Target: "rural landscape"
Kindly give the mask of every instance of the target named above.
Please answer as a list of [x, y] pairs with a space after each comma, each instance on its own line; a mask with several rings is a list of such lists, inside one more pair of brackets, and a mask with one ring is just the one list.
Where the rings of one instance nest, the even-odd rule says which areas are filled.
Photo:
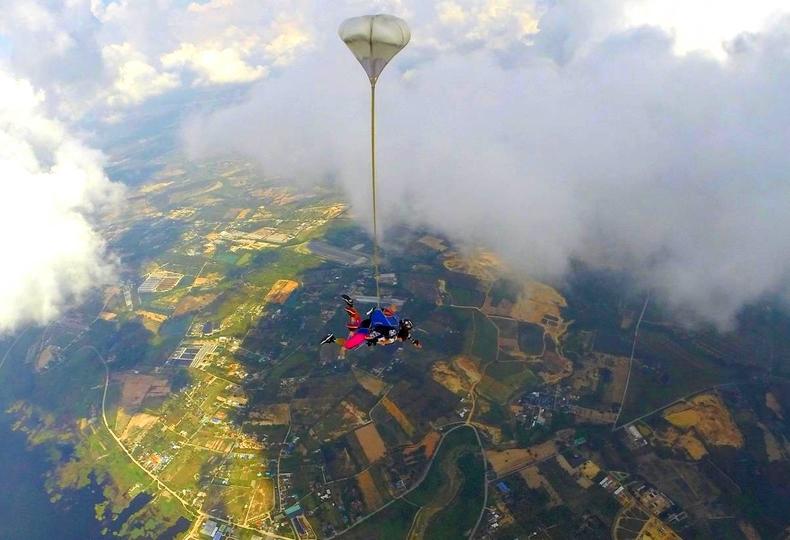
[[365, 348], [345, 353], [335, 345], [318, 346], [321, 335], [345, 328], [340, 294], [355, 296], [362, 307], [374, 288], [369, 239], [331, 187], [297, 190], [276, 179], [265, 179], [246, 161], [216, 161], [195, 165], [166, 163], [152, 179], [130, 191], [125, 211], [104, 216], [112, 247], [123, 260], [123, 276], [54, 323], [2, 342], [2, 404], [29, 447], [47, 451], [45, 485], [53, 505], [64, 506], [90, 489], [98, 534], [130, 538], [244, 539], [567, 538], [663, 539], [686, 538], [774, 538], [786, 533], [790, 478], [790, 365], [789, 318], [773, 305], [754, 306], [731, 333], [690, 329], [618, 276], [576, 267], [566, 283], [538, 283], [477, 246], [459, 246], [431, 231], [399, 230], [384, 247], [381, 284], [384, 299], [414, 320], [422, 347]]
[[612, 0], [601, 2], [574, 0], [298, 0], [8, 0], [0, 17], [0, 483], [0, 540], [790, 540], [790, 1]]

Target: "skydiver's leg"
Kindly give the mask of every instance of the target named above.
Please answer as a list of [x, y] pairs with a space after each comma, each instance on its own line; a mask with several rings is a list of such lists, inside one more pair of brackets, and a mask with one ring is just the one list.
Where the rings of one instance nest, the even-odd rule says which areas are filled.
[[357, 332], [359, 333], [354, 333], [349, 336], [348, 339], [344, 340], [343, 347], [349, 350], [354, 349], [358, 347], [366, 341], [366, 334]]
[[349, 317], [349, 322], [347, 323], [347, 327], [351, 332], [359, 328], [362, 321], [361, 316], [357, 310], [352, 306], [346, 306], [345, 310]]

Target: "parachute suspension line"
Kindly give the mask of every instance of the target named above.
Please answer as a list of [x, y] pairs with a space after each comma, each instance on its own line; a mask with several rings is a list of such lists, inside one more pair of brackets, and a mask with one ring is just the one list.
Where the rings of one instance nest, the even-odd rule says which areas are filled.
[[376, 286], [377, 307], [380, 307], [381, 303], [379, 265], [379, 250], [378, 245], [376, 191], [376, 172], [375, 149], [375, 80], [371, 84], [371, 175], [372, 197], [373, 227], [373, 257], [374, 275]]

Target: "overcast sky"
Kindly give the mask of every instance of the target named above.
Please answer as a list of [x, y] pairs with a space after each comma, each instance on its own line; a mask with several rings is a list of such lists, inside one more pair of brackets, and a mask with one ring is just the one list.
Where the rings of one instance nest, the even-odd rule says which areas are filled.
[[404, 17], [412, 27], [413, 42], [388, 67], [379, 84], [381, 195], [387, 223], [406, 221], [489, 246], [515, 265], [541, 278], [560, 279], [574, 257], [599, 266], [625, 269], [667, 305], [689, 309], [712, 321], [726, 325], [742, 305], [766, 295], [786, 295], [790, 267], [789, 168], [790, 120], [790, 23], [784, 1], [705, 1], [701, 0], [555, 1], [477, 0], [361, 2], [217, 0], [191, 3], [149, 0], [48, 2], [0, 0], [0, 142], [0, 226], [30, 229], [43, 238], [57, 229], [61, 246], [40, 257], [36, 237], [7, 244], [0, 272], [0, 332], [26, 321], [46, 322], [95, 283], [112, 280], [112, 258], [90, 221], [90, 213], [119, 199], [119, 188], [102, 174], [103, 158], [80, 139], [78, 126], [89, 116], [114, 129], [156, 97], [177, 91], [188, 101], [189, 89], [245, 90], [244, 102], [221, 110], [196, 114], [183, 125], [184, 145], [191, 152], [243, 152], [258, 160], [264, 172], [310, 182], [333, 178], [342, 183], [362, 219], [367, 213], [367, 88], [362, 70], [336, 37], [337, 24], [347, 16], [383, 11]]

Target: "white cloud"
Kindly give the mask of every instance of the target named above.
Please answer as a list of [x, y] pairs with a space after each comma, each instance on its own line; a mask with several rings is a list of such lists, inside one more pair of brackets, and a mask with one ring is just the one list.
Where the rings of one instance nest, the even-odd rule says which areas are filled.
[[467, 21], [469, 16], [462, 6], [451, 0], [448, 0], [437, 3], [437, 13], [439, 20], [442, 24], [453, 25], [462, 25]]
[[679, 55], [699, 50], [721, 60], [726, 58], [725, 45], [742, 32], [755, 32], [760, 30], [777, 17], [789, 10], [787, 0], [754, 0], [747, 2], [740, 0], [720, 0], [713, 3], [708, 0], [634, 0], [625, 4], [624, 15], [627, 26], [650, 25], [660, 27], [674, 36], [673, 48]]
[[234, 5], [234, 0], [211, 0], [201, 3], [193, 2], [188, 5], [188, 11], [196, 13], [204, 13], [222, 9], [226, 9]]
[[[408, 18], [413, 27], [413, 63], [425, 63], [442, 54], [483, 50], [495, 51], [501, 62], [518, 63], [534, 54], [524, 48], [534, 45], [557, 60], [566, 61], [570, 52], [604, 38], [615, 28], [624, 29], [647, 25], [660, 27], [676, 37], [672, 45], [678, 54], [701, 50], [722, 60], [727, 55], [723, 45], [744, 31], [755, 32], [780, 13], [790, 9], [785, 0], [757, 0], [747, 3], [736, 0], [721, 0], [714, 7], [706, 0], [443, 0], [434, 3], [421, 0], [382, 0], [362, 5], [356, 0], [339, 0], [330, 4], [313, 0], [273, 0], [264, 3], [257, 0], [215, 0], [184, 2], [153, 0], [71, 0], [62, 3], [43, 0], [4, 1], [0, 29], [0, 38], [9, 41], [8, 56], [13, 70], [47, 91], [51, 103], [62, 113], [77, 117], [98, 106], [125, 108], [189, 82], [203, 86], [255, 82], [322, 47], [334, 46], [334, 31], [339, 20], [365, 10], [388, 11]], [[127, 48], [137, 55], [121, 68], [115, 50]], [[165, 61], [171, 72], [164, 72], [158, 62]], [[102, 110], [98, 116], [118, 114]], [[548, 41], [554, 50], [544, 47]]]
[[[497, 49], [506, 49], [518, 44], [529, 43], [533, 35], [538, 32], [539, 11], [534, 2], [519, 0], [445, 0], [436, 4], [434, 17], [419, 24], [415, 37], [416, 43], [441, 50], [480, 48]], [[424, 30], [421, 34], [420, 27]]]
[[[527, 61], [505, 66], [485, 51], [445, 54], [409, 70], [409, 78], [393, 76], [421, 52], [406, 48], [379, 85], [379, 191], [384, 225], [400, 221], [431, 226], [458, 240], [484, 243], [534, 275], [561, 278], [574, 258], [596, 266], [626, 270], [664, 302], [726, 326], [743, 304], [790, 289], [790, 220], [785, 209], [790, 198], [790, 113], [786, 92], [790, 79], [790, 19], [740, 40], [723, 62], [706, 56], [676, 54], [671, 36], [655, 28], [627, 28], [615, 13], [605, 36], [606, 20], [594, 21], [595, 31], [590, 34], [590, 19], [580, 2], [578, 10], [562, 5], [563, 18], [548, 11], [540, 26], [549, 30], [537, 38], [535, 50], [522, 49]], [[265, 173], [315, 181], [338, 177], [362, 216], [368, 211], [367, 94], [358, 64], [341, 48], [329, 48], [253, 90], [249, 102], [199, 118], [184, 131], [189, 148], [200, 155], [220, 149], [244, 152], [260, 161]]]
[[[0, 38], [10, 45], [0, 50], [13, 69], [47, 92], [47, 109], [107, 118], [144, 107], [146, 99], [182, 85], [219, 86], [230, 83], [250, 85], [250, 104], [201, 120], [197, 146], [243, 148], [262, 160], [265, 169], [312, 179], [336, 176], [348, 183], [351, 198], [364, 191], [365, 163], [359, 152], [367, 126], [364, 77], [336, 38], [337, 22], [363, 11], [387, 11], [408, 19], [414, 40], [386, 72], [381, 87], [382, 175], [389, 171], [398, 178], [381, 188], [410, 218], [489, 243], [532, 271], [561, 274], [571, 257], [628, 269], [675, 306], [689, 305], [720, 322], [729, 319], [741, 304], [787, 287], [787, 224], [765, 220], [775, 201], [786, 201], [784, 149], [790, 144], [786, 100], [790, 24], [778, 20], [790, 7], [780, 0], [706, 2], [702, 0], [400, 0], [318, 2], [314, 0], [216, 0], [184, 2], [153, 0], [67, 1], [23, 0], [10, 3], [0, 22]], [[450, 208], [464, 208], [462, 219]]]
[[170, 68], [185, 67], [193, 71], [197, 76], [196, 83], [201, 85], [212, 84], [242, 83], [251, 82], [265, 77], [268, 72], [268, 68], [262, 65], [254, 65], [247, 63], [243, 49], [233, 46], [224, 46], [220, 44], [196, 45], [192, 43], [182, 43], [178, 49], [162, 56], [161, 61], [164, 66]]
[[264, 51], [267, 57], [273, 60], [274, 65], [279, 66], [284, 66], [292, 62], [300, 54], [309, 49], [312, 42], [310, 34], [299, 21], [291, 20], [277, 20], [271, 25], [270, 32], [274, 36], [264, 46]]
[[158, 95], [177, 87], [180, 83], [179, 79], [174, 73], [160, 72], [149, 63], [142, 54], [134, 50], [128, 42], [123, 44], [107, 46], [101, 51], [109, 69], [113, 75], [112, 85], [108, 92], [107, 103], [112, 106], [126, 106], [140, 103], [150, 97]]
[[89, 221], [89, 214], [117, 199], [120, 188], [104, 176], [100, 154], [86, 147], [69, 135], [62, 124], [43, 114], [44, 94], [36, 90], [27, 82], [0, 71], [0, 165], [0, 229], [4, 230], [3, 263], [0, 267], [0, 333], [11, 331], [27, 322], [44, 323], [51, 321], [69, 303], [82, 297], [90, 288], [108, 281], [112, 275], [112, 267], [107, 263], [104, 243]]
[[[236, 26], [229, 26], [213, 38], [196, 43], [182, 42], [177, 49], [161, 56], [162, 65], [170, 69], [183, 68], [189, 70], [196, 75], [196, 84], [203, 85], [238, 83], [249, 83], [266, 77], [270, 71], [270, 66], [284, 67], [311, 46], [311, 36], [301, 22], [297, 19], [281, 17], [275, 20], [265, 29], [259, 32], [246, 31]], [[211, 9], [215, 8], [210, 3], [202, 5], [200, 9]]]

